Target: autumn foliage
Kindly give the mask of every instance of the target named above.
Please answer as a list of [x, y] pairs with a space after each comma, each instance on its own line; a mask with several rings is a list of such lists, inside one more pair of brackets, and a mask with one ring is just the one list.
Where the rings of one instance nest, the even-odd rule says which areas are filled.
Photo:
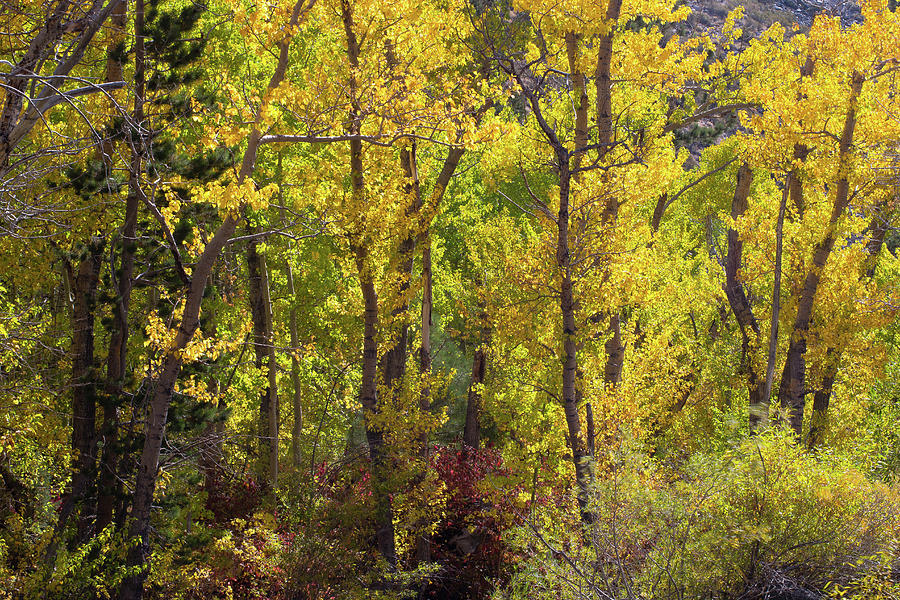
[[0, 5], [0, 598], [473, 599], [896, 598], [900, 592], [900, 368], [897, 213], [900, 197], [900, 17], [893, 0], [870, 0], [785, 11], [783, 5], [637, 0], [208, 0], [7, 0]]

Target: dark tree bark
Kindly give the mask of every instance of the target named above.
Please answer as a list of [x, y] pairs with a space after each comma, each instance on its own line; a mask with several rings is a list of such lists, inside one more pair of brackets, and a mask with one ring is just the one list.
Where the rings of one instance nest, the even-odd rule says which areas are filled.
[[253, 325], [253, 340], [256, 368], [267, 372], [267, 384], [260, 396], [259, 416], [257, 425], [259, 462], [257, 472], [261, 482], [267, 490], [273, 491], [277, 488], [278, 466], [279, 411], [277, 387], [277, 362], [274, 343], [272, 306], [270, 298], [268, 273], [266, 257], [259, 250], [259, 245], [255, 238], [248, 243], [247, 255], [249, 278], [249, 295]]
[[839, 170], [832, 212], [823, 238], [815, 247], [810, 267], [805, 278], [798, 303], [798, 308], [792, 331], [779, 390], [779, 402], [783, 409], [789, 410], [789, 424], [797, 438], [801, 439], [806, 392], [806, 370], [805, 357], [812, 313], [821, 276], [833, 248], [837, 223], [847, 208], [849, 200], [849, 184], [847, 173], [856, 120], [856, 107], [864, 80], [862, 74], [854, 71], [851, 80], [850, 102], [839, 144]]
[[[425, 383], [420, 393], [419, 406], [423, 414], [427, 414], [431, 409], [431, 392], [429, 380], [432, 368], [431, 337], [433, 300], [432, 289], [432, 271], [431, 242], [429, 233], [427, 228], [420, 237], [420, 244], [422, 248], [422, 279], [423, 285], [420, 317], [421, 339], [418, 351], [419, 372]], [[425, 532], [416, 537], [416, 558], [417, 564], [422, 565], [432, 560], [430, 538]], [[422, 431], [420, 439], [420, 455], [424, 463], [422, 474], [423, 479], [427, 474], [430, 451], [427, 431]]]
[[822, 430], [824, 426], [839, 366], [842, 353], [830, 346], [826, 351], [824, 366], [824, 372], [819, 389], [815, 391], [813, 398], [813, 411], [811, 417], [807, 443], [810, 450], [814, 449], [820, 441]]
[[[796, 211], [796, 218], [799, 222], [803, 218], [805, 211], [804, 186], [803, 181], [799, 173], [795, 170], [789, 179], [789, 194]], [[809, 147], [800, 143], [794, 144], [793, 156], [794, 160], [804, 161], [811, 151]]]
[[199, 325], [199, 311], [207, 280], [217, 257], [234, 232], [237, 222], [235, 216], [228, 216], [208, 243], [193, 269], [191, 284], [188, 290], [180, 324], [175, 340], [164, 358], [161, 371], [154, 384], [145, 431], [145, 441], [136, 478], [131, 516], [132, 522], [130, 533], [134, 545], [128, 556], [128, 566], [138, 569], [136, 573], [123, 582], [119, 596], [121, 600], [139, 600], [143, 593], [143, 583], [146, 577], [150, 548], [149, 532], [152, 501], [158, 470], [161, 447], [170, 403], [182, 364], [181, 352], [188, 344]]
[[622, 340], [621, 327], [621, 318], [619, 314], [612, 314], [609, 319], [608, 338], [605, 344], [607, 359], [604, 370], [604, 381], [609, 389], [615, 389], [621, 381], [622, 373], [624, 362], [625, 348]]
[[[613, 140], [613, 133], [614, 127], [612, 111], [612, 90], [611, 67], [613, 52], [614, 31], [612, 29], [602, 37], [599, 44], [597, 64], [595, 74], [596, 96], [596, 115], [598, 126], [598, 143], [600, 147], [601, 158], [609, 149]], [[607, 22], [614, 24], [618, 21], [621, 10], [622, 0], [609, 0], [606, 17]]]
[[[798, 169], [794, 169], [790, 175], [788, 188], [792, 202], [796, 211], [797, 220], [801, 220], [805, 212], [804, 183], [802, 175]], [[802, 142], [796, 142], [793, 148], [793, 158], [795, 163], [805, 161], [812, 149]], [[808, 56], [803, 66], [800, 70], [800, 80], [810, 77], [814, 73], [815, 63], [812, 57]], [[802, 92], [798, 94], [798, 103], [806, 97]]]
[[96, 460], [96, 412], [98, 375], [94, 355], [94, 326], [97, 291], [102, 260], [103, 240], [94, 236], [82, 251], [82, 256], [76, 271], [68, 260], [64, 263], [64, 274], [73, 297], [72, 320], [72, 340], [70, 350], [72, 365], [72, 433], [71, 442], [75, 461], [73, 474], [69, 489], [62, 502], [50, 542], [44, 556], [45, 569], [49, 575], [55, 565], [60, 537], [73, 514], [78, 514], [77, 541], [84, 541], [88, 536], [93, 508], [90, 504], [91, 489], [95, 480]]
[[662, 218], [668, 205], [668, 194], [664, 192], [657, 200], [651, 219], [650, 225], [654, 235], [658, 232], [661, 225]]
[[[487, 327], [483, 327], [480, 343], [476, 349], [473, 358], [470, 384], [468, 392], [463, 440], [466, 446], [476, 450], [480, 447], [481, 433], [481, 412], [483, 399], [481, 389], [485, 381], [486, 363], [487, 356], [486, 347], [489, 342], [490, 331]], [[482, 319], [486, 318], [486, 314], [482, 313]]]
[[[731, 227], [728, 231], [728, 252], [725, 262], [726, 280], [724, 290], [730, 306], [740, 327], [742, 339], [741, 370], [747, 379], [749, 395], [749, 421], [751, 430], [756, 430], [762, 420], [762, 406], [764, 401], [761, 395], [764, 382], [758, 375], [753, 365], [752, 356], [753, 345], [758, 341], [760, 330], [742, 282], [739, 277], [742, 266], [743, 243], [737, 231]], [[747, 209], [749, 193], [752, 181], [752, 170], [745, 164], [738, 169], [737, 183], [731, 210], [732, 219], [739, 219]]]
[[[129, 179], [125, 210], [125, 219], [120, 231], [120, 265], [117, 276], [112, 279], [116, 294], [108, 353], [105, 392], [102, 404], [103, 418], [101, 437], [103, 445], [98, 487], [98, 499], [95, 531], [101, 531], [112, 522], [117, 500], [121, 493], [117, 472], [120, 449], [118, 434], [118, 407], [122, 404], [126, 368], [129, 327], [128, 321], [135, 266], [136, 227], [139, 205], [144, 199], [140, 179], [142, 169], [143, 141], [133, 130], [129, 140], [130, 152]], [[143, 124], [144, 78], [143, 1], [137, 0], [135, 14], [135, 94], [133, 116], [135, 123]], [[122, 63], [114, 56], [115, 48], [111, 47], [108, 53], [107, 81], [122, 79]], [[125, 4], [121, 3], [112, 16], [111, 24], [121, 30], [125, 27]], [[112, 148], [104, 148], [104, 155], [111, 156]]]
[[[611, 148], [614, 141], [613, 136], [615, 126], [612, 113], [612, 90], [611, 67], [613, 52], [614, 29], [611, 28], [609, 32], [601, 38], [598, 51], [598, 60], [595, 74], [596, 96], [596, 111], [598, 127], [598, 140], [601, 161]], [[621, 316], [617, 310], [609, 314], [608, 337], [605, 347], [607, 357], [604, 373], [604, 381], [609, 389], [615, 389], [621, 381], [622, 372], [624, 365], [625, 348], [621, 337]], [[603, 222], [606, 227], [614, 228], [618, 217], [619, 205], [618, 198], [611, 195], [606, 200], [603, 212]], [[609, 0], [606, 17], [608, 22], [615, 24], [618, 20], [621, 10], [622, 0]]]
[[[418, 351], [419, 372], [426, 382], [421, 391], [419, 400], [420, 410], [425, 414], [431, 410], [431, 390], [428, 381], [432, 367], [431, 335], [433, 303], [432, 287], [433, 283], [430, 228], [431, 221], [436, 212], [450, 180], [454, 173], [464, 152], [464, 147], [451, 147], [438, 176], [428, 206], [424, 205], [419, 195], [418, 207], [421, 231], [416, 242], [422, 249], [422, 298], [420, 315], [421, 339]], [[431, 550], [430, 539], [423, 534], [417, 539], [416, 558], [419, 565], [431, 560]], [[423, 431], [420, 440], [420, 455], [427, 465], [429, 454], [429, 441], [427, 432]], [[417, 185], [418, 193], [422, 193]]]
[[[81, 504], [78, 532], [78, 540], [87, 539], [93, 510], [89, 498], [96, 467], [96, 416], [98, 373], [94, 355], [94, 327], [98, 284], [102, 259], [103, 240], [95, 237], [88, 243], [73, 279], [74, 302], [73, 309], [73, 335], [71, 348], [72, 360], [72, 447], [75, 454], [75, 473], [69, 498], [65, 501], [71, 504], [74, 511]], [[59, 518], [64, 527], [63, 510]]]
[[[378, 550], [389, 564], [396, 565], [396, 560], [393, 521], [393, 513], [385, 480], [390, 462], [385, 452], [383, 430], [371, 422], [380, 412], [377, 393], [378, 344], [377, 339], [378, 313], [378, 298], [366, 247], [357, 245], [353, 248], [360, 280], [361, 290], [364, 302], [364, 328], [360, 401], [363, 408], [369, 454], [372, 466], [373, 493], [375, 497], [375, 535]], [[355, 170], [353, 166], [355, 160], [351, 157], [351, 169]], [[351, 150], [351, 156], [360, 156]]]
[[[119, 591], [119, 600], [141, 600], [143, 593], [143, 585], [148, 573], [150, 519], [153, 495], [157, 478], [162, 439], [175, 384], [182, 365], [181, 351], [187, 346], [199, 325], [200, 308], [207, 282], [216, 261], [237, 228], [237, 215], [228, 214], [207, 244], [193, 268], [179, 327], [174, 341], [164, 357], [161, 370], [154, 384], [145, 431], [145, 441], [136, 478], [131, 517], [132, 522], [129, 534], [133, 545], [127, 557], [127, 564], [134, 572], [124, 580]], [[238, 183], [245, 181], [254, 171], [261, 135], [255, 127], [249, 135], [238, 176]], [[269, 91], [276, 88], [283, 80], [288, 64], [288, 52], [293, 35], [287, 35], [278, 45], [278, 62], [268, 86]], [[296, 26], [313, 5], [314, 0], [298, 0], [293, 9], [290, 24]]]
[[[392, 320], [397, 326], [394, 336], [390, 337], [382, 358], [382, 368], [384, 387], [391, 395], [398, 395], [401, 391], [406, 371], [407, 351], [409, 344], [409, 323], [408, 319], [409, 303], [407, 298], [412, 276], [413, 262], [417, 236], [414, 230], [410, 230], [400, 242], [398, 249], [398, 267], [396, 273], [398, 284], [398, 297], [401, 299], [391, 311]], [[408, 197], [407, 216], [412, 216], [421, 210], [421, 195], [416, 156], [416, 145], [414, 141], [410, 147], [402, 149], [400, 154], [401, 166], [407, 181], [404, 189]]]
[[[375, 506], [375, 533], [377, 548], [384, 559], [392, 566], [397, 565], [392, 507], [386, 480], [390, 466], [390, 459], [384, 447], [384, 436], [380, 426], [371, 423], [380, 411], [377, 393], [378, 347], [377, 335], [378, 321], [378, 298], [367, 240], [356, 234], [351, 241], [351, 250], [355, 258], [364, 304], [364, 331], [360, 395], [372, 468], [373, 491]], [[367, 199], [363, 174], [363, 154], [362, 141], [355, 137], [350, 140], [350, 171], [352, 192], [357, 205], [361, 205]], [[341, 14], [348, 50], [348, 57], [353, 74], [359, 67], [360, 46], [356, 35], [354, 20], [349, 0], [341, 0]], [[348, 132], [351, 136], [359, 136], [362, 122], [362, 111], [358, 98], [358, 85], [355, 75], [351, 74], [349, 87], [350, 97], [350, 108]]]
[[[839, 349], [834, 347], [828, 347], [822, 369], [822, 377], [820, 386], [816, 389], [813, 399], [813, 408], [807, 440], [808, 449], [813, 449], [821, 442], [821, 431], [825, 425], [835, 382], [837, 377], [843, 352]], [[884, 245], [884, 240], [887, 233], [891, 228], [886, 212], [888, 202], [884, 201], [877, 206], [873, 217], [868, 228], [872, 233], [866, 245], [867, 256], [862, 266], [862, 270], [859, 278], [871, 279], [874, 275], [878, 257]]]
[[[420, 400], [420, 409], [424, 414], [431, 410], [431, 391], [427, 377], [431, 375], [432, 365], [431, 330], [433, 325], [433, 290], [431, 244], [430, 236], [426, 230], [422, 242], [422, 278], [423, 284], [420, 320], [421, 339], [418, 351], [419, 373], [426, 378], [426, 383], [421, 391]], [[428, 434], [423, 432], [421, 441], [423, 457], [427, 458], [428, 450]]]

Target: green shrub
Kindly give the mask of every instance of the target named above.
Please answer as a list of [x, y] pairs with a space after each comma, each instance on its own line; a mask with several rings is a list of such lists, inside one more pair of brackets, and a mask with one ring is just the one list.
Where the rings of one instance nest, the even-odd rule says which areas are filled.
[[595, 521], [589, 528], [590, 544], [584, 544], [574, 509], [560, 518], [558, 509], [545, 515], [533, 513], [527, 525], [510, 535], [523, 557], [510, 583], [496, 592], [496, 598], [534, 598], [535, 589], [548, 596], [564, 598], [757, 598], [806, 593], [891, 589], [889, 565], [893, 564], [900, 525], [900, 498], [895, 488], [869, 480], [856, 468], [830, 455], [810, 455], [788, 436], [774, 431], [741, 442], [727, 452], [697, 454], [677, 469], [663, 468], [639, 452], [622, 452], [606, 473], [598, 473], [594, 500]]

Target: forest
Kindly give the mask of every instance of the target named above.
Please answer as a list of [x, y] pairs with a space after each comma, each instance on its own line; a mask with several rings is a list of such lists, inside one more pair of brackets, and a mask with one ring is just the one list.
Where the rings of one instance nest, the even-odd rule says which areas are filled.
[[745, 3], [672, 0], [1, 0], [0, 5], [0, 599], [344, 600], [381, 598], [503, 600], [897, 600], [900, 596], [900, 260], [900, 19], [895, 0], [817, 3], [807, 19], [763, 0]]

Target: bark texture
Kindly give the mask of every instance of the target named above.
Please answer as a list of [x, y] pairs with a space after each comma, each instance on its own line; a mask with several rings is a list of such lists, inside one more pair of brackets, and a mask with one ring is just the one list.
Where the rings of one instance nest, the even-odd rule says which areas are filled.
[[832, 211], [823, 239], [814, 248], [811, 264], [805, 278], [798, 302], [797, 314], [793, 326], [779, 390], [779, 402], [782, 408], [789, 411], [789, 425], [799, 440], [802, 434], [806, 389], [806, 367], [805, 358], [812, 314], [821, 277], [835, 243], [837, 223], [847, 208], [849, 200], [849, 182], [847, 178], [848, 165], [856, 121], [856, 106], [865, 78], [855, 71], [851, 79], [849, 106], [839, 144], [839, 169]]
[[[87, 245], [74, 277], [73, 334], [71, 349], [72, 362], [72, 448], [74, 452], [76, 469], [70, 495], [66, 502], [74, 511], [80, 503], [81, 513], [78, 523], [78, 539], [83, 540], [88, 536], [90, 520], [93, 510], [90, 496], [96, 468], [96, 417], [98, 376], [94, 353], [94, 325], [96, 313], [97, 292], [102, 258], [103, 240], [95, 237]], [[60, 521], [64, 526], [64, 511], [60, 511]]]
[[[728, 228], [728, 252], [725, 262], [726, 280], [724, 290], [730, 306], [740, 328], [742, 339], [741, 370], [747, 381], [749, 396], [749, 422], [751, 430], [756, 430], [763, 419], [762, 408], [764, 401], [762, 397], [764, 381], [756, 372], [752, 359], [753, 348], [759, 341], [760, 328], [740, 277], [740, 271], [742, 267], [743, 243], [737, 230]], [[738, 169], [737, 183], [731, 209], [731, 219], [739, 219], [747, 209], [750, 189], [752, 182], [752, 170], [745, 164]]]
[[[350, 245], [356, 262], [364, 304], [364, 328], [360, 400], [362, 404], [372, 470], [373, 491], [375, 507], [375, 533], [377, 549], [390, 565], [397, 565], [391, 500], [385, 482], [390, 466], [390, 460], [384, 447], [384, 436], [381, 427], [375, 423], [379, 410], [377, 390], [378, 352], [378, 298], [367, 240], [354, 235]], [[353, 137], [350, 141], [350, 170], [352, 194], [357, 205], [361, 206], [366, 200], [365, 184], [363, 174], [363, 151], [362, 142], [358, 137], [361, 131], [362, 113], [358, 98], [358, 85], [355, 75], [351, 75], [349, 84], [350, 104], [348, 132]], [[354, 19], [349, 0], [341, 0], [340, 9], [347, 44], [349, 64], [354, 72], [359, 68], [360, 45], [355, 30]]]
[[[843, 353], [841, 349], [831, 346], [826, 349], [826, 354], [822, 369], [821, 383], [814, 393], [813, 402], [813, 407], [807, 439], [807, 444], [810, 449], [814, 449], [821, 441], [822, 432], [827, 422], [827, 413], [838, 373]], [[858, 279], [866, 278], [871, 279], [874, 275], [878, 257], [884, 245], [885, 236], [891, 228], [887, 213], [889, 209], [887, 200], [878, 205], [868, 229], [872, 233], [866, 245], [867, 256]]]
[[[120, 449], [118, 435], [118, 408], [123, 402], [129, 329], [128, 319], [133, 286], [135, 259], [136, 227], [139, 205], [144, 199], [140, 178], [143, 162], [143, 139], [132, 130], [129, 140], [130, 157], [128, 191], [126, 198], [125, 219], [120, 231], [120, 264], [117, 274], [113, 279], [116, 295], [107, 360], [107, 372], [103, 407], [103, 422], [101, 430], [102, 453], [98, 487], [98, 499], [95, 529], [99, 532], [112, 522], [117, 501], [121, 493], [117, 472]], [[140, 10], [135, 10], [135, 94], [133, 116], [135, 122], [143, 126], [144, 67], [143, 11], [139, 1]], [[108, 50], [107, 82], [122, 79], [122, 63], [114, 57], [115, 46]], [[125, 4], [121, 3], [112, 15], [111, 24], [122, 32], [125, 26]], [[104, 156], [111, 156], [111, 147], [103, 148]]]
[[256, 368], [265, 371], [267, 384], [260, 395], [260, 402], [258, 424], [258, 450], [259, 460], [257, 473], [265, 488], [271, 491], [277, 487], [278, 467], [279, 411], [277, 385], [277, 363], [273, 332], [273, 314], [270, 296], [268, 271], [266, 257], [259, 250], [259, 243], [254, 239], [248, 243], [247, 256], [249, 277], [250, 305], [253, 322], [253, 342]]
[[481, 431], [482, 389], [485, 379], [487, 354], [486, 353], [486, 346], [489, 342], [490, 329], [483, 328], [481, 343], [476, 349], [473, 358], [470, 384], [468, 392], [463, 440], [465, 445], [473, 449], [479, 449], [481, 438]]
[[[192, 275], [187, 289], [180, 323], [175, 339], [166, 354], [160, 372], [154, 384], [145, 431], [145, 441], [136, 477], [129, 534], [133, 544], [127, 558], [127, 564], [135, 572], [123, 581], [119, 591], [119, 600], [140, 600], [143, 595], [143, 585], [148, 573], [150, 519], [153, 495], [157, 478], [162, 440], [175, 383], [182, 367], [182, 351], [190, 341], [199, 325], [200, 306], [208, 279], [216, 261], [234, 233], [238, 222], [236, 214], [228, 214], [206, 245], [192, 270]], [[253, 175], [261, 136], [260, 131], [254, 127], [249, 136], [238, 175], [238, 184]], [[278, 62], [267, 89], [275, 89], [283, 80], [288, 64], [288, 51], [293, 35], [287, 35], [278, 45]], [[290, 23], [296, 26], [312, 6], [313, 0], [299, 0], [293, 7]]]

